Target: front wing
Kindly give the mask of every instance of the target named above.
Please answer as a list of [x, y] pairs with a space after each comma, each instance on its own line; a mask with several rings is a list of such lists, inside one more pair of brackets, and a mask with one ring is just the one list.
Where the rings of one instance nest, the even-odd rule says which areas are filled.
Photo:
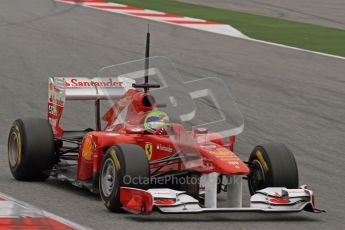
[[194, 213], [217, 212], [299, 212], [303, 210], [313, 212], [320, 212], [322, 211], [315, 208], [314, 196], [313, 192], [302, 186], [300, 189], [272, 188], [267, 188], [259, 191], [250, 198], [250, 207], [245, 207], [209, 208], [205, 207], [196, 199], [188, 195], [184, 192], [170, 189], [155, 189], [143, 190], [125, 187], [121, 187], [120, 192], [121, 202], [125, 210], [137, 214], [145, 214], [150, 213], [155, 206], [160, 212], [168, 214]]

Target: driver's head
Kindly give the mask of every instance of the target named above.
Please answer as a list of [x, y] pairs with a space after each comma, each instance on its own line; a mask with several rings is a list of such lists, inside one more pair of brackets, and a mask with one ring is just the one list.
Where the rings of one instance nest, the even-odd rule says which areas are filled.
[[162, 128], [167, 130], [169, 122], [169, 118], [167, 114], [164, 112], [156, 110], [152, 111], [146, 116], [144, 123], [144, 127], [145, 131], [152, 133], [155, 133], [157, 130], [162, 129]]

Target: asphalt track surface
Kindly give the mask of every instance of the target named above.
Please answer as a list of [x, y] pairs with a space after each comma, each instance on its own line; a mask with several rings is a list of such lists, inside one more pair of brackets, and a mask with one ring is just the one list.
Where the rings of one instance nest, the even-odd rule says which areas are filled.
[[341, 29], [345, 29], [345, 1], [341, 0], [181, 0], [181, 1], [190, 3], [206, 5], [218, 8], [221, 8], [267, 16], [303, 22], [337, 28]]
[[[295, 154], [299, 166], [300, 184], [308, 184], [316, 193], [317, 206], [328, 212], [320, 215], [305, 212], [294, 214], [266, 214], [244, 213], [185, 215], [164, 215], [157, 213], [147, 216], [108, 213], [97, 195], [51, 179], [44, 183], [28, 183], [15, 181], [10, 175], [5, 154], [6, 150], [8, 131], [13, 120], [18, 117], [36, 116], [45, 117], [47, 105], [47, 76], [71, 75], [76, 76], [93, 76], [101, 67], [130, 60], [142, 58], [144, 52], [145, 34], [148, 22], [141, 19], [94, 10], [46, 0], [12, 0], [0, 2], [0, 138], [1, 149], [0, 164], [0, 191], [73, 221], [97, 229], [242, 229], [342, 229], [345, 224], [344, 215], [345, 205], [343, 201], [345, 188], [344, 172], [345, 116], [345, 73], [343, 60], [253, 42], [155, 22], [150, 22], [152, 41], [152, 55], [170, 56], [184, 76], [190, 78], [217, 76], [223, 79], [236, 97], [245, 118], [245, 131], [239, 136], [237, 150], [245, 160], [255, 145], [273, 140], [287, 144]], [[91, 105], [72, 104], [76, 113], [65, 113], [65, 128], [93, 126], [93, 109]]]

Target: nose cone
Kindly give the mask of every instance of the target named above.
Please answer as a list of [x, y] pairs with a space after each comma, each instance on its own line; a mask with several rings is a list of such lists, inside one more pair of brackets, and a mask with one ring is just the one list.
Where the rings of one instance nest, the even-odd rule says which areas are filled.
[[213, 149], [206, 147], [200, 146], [200, 151], [203, 156], [211, 161], [216, 171], [221, 174], [238, 174], [245, 175], [249, 174], [250, 171], [246, 164], [234, 153], [231, 151], [223, 147], [218, 146]]

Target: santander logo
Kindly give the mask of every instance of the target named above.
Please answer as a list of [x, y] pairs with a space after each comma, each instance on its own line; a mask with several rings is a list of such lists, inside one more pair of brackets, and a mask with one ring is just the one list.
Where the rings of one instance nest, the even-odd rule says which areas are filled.
[[85, 78], [81, 79], [76, 78], [72, 78], [70, 79], [66, 79], [66, 87], [107, 87], [123, 87], [123, 82], [115, 81], [114, 82], [112, 78], [110, 78], [107, 80], [94, 80]]

